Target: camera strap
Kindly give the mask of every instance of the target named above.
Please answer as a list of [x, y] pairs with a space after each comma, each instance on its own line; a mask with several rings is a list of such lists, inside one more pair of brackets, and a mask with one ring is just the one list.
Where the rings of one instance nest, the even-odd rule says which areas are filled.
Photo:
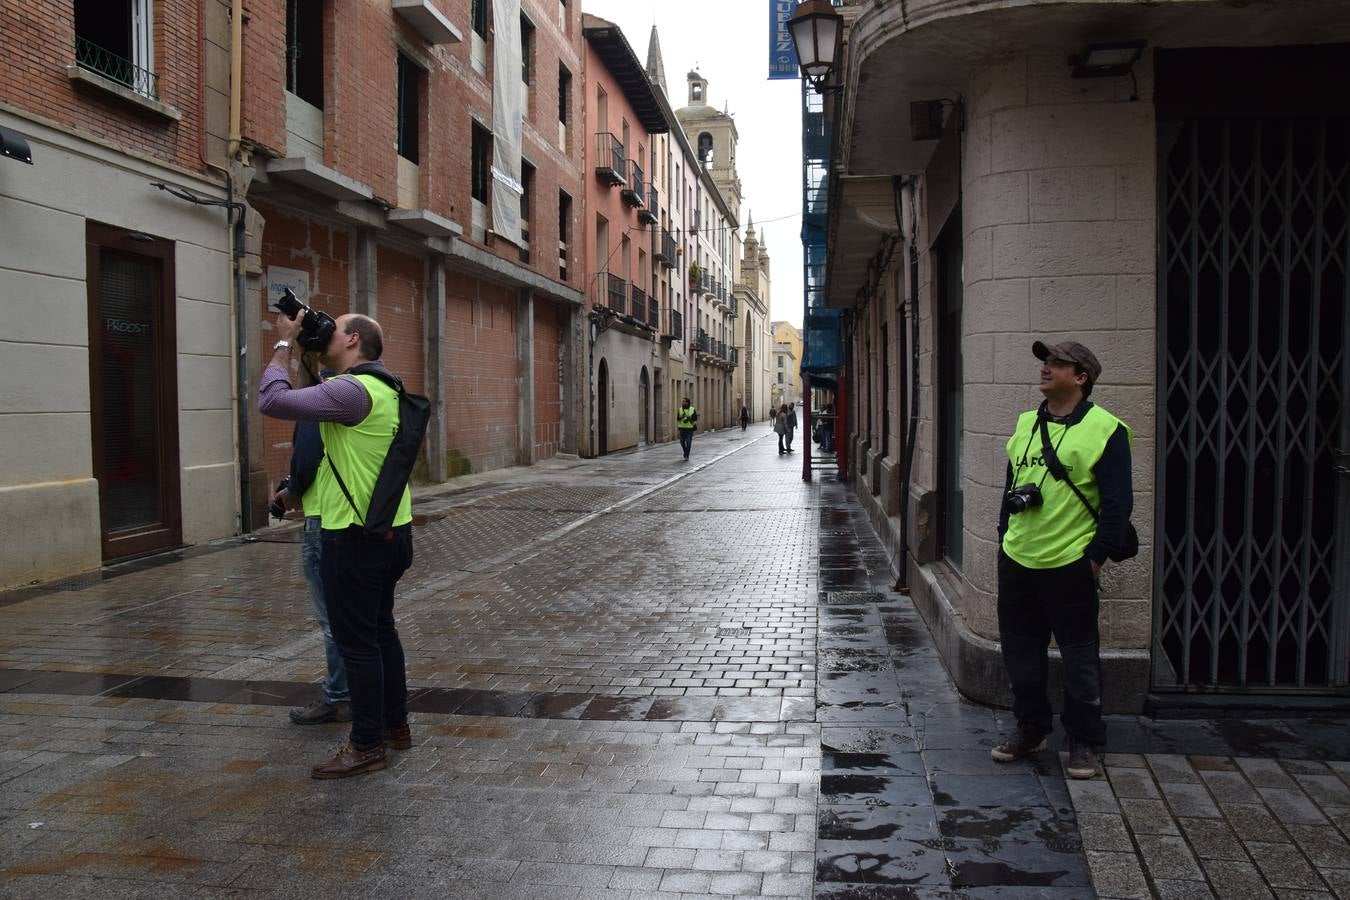
[[[1057, 446], [1052, 446], [1049, 434], [1047, 420], [1041, 416], [1038, 423], [1041, 436], [1043, 456], [1049, 473], [1057, 481], [1064, 481], [1089, 512], [1095, 522], [1099, 520], [1099, 512], [1094, 508], [1068, 475], [1066, 470], [1057, 455]], [[1060, 438], [1061, 444], [1067, 433], [1068, 425]]]

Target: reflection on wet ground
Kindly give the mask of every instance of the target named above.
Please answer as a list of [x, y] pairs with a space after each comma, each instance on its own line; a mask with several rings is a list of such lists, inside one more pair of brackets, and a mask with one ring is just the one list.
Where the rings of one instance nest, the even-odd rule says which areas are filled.
[[1026, 889], [1051, 891], [1044, 896], [1081, 897], [1093, 895], [1072, 806], [1054, 753], [1003, 767], [988, 756], [1009, 715], [965, 702], [952, 685], [926, 627], [906, 597], [888, 592], [891, 566], [865, 519], [841, 485], [826, 483], [821, 490], [821, 588], [818, 631], [817, 718], [821, 725], [822, 765], [817, 833], [816, 896], [836, 900], [894, 897], [966, 896], [969, 890], [1008, 891], [1007, 896], [1028, 896]]

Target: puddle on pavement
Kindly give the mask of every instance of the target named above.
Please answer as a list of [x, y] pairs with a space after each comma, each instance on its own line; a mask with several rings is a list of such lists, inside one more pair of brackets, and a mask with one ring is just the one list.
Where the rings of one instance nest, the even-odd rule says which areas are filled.
[[1052, 886], [1061, 878], [1069, 874], [1069, 870], [1061, 870], [1045, 872], [1035, 872], [1017, 869], [1002, 862], [976, 862], [970, 861], [948, 862], [952, 885], [958, 887], [1015, 886]]

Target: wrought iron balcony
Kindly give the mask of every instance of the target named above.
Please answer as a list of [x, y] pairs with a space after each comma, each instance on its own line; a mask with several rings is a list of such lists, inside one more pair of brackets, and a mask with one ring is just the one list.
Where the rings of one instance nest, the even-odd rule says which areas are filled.
[[656, 261], [668, 267], [674, 267], [677, 259], [676, 243], [674, 238], [668, 230], [662, 229], [660, 237], [654, 256]]
[[153, 99], [158, 99], [158, 76], [152, 72], [115, 53], [97, 45], [85, 38], [76, 35], [75, 42], [76, 65], [125, 86], [137, 93]]
[[653, 297], [648, 298], [647, 324], [655, 329], [659, 321], [659, 302]]
[[653, 184], [649, 183], [645, 205], [638, 213], [639, 220], [648, 224], [655, 225], [659, 220], [659, 193]]
[[635, 160], [628, 160], [628, 172], [629, 178], [627, 186], [621, 192], [621, 198], [625, 204], [632, 207], [641, 208], [644, 203], [644, 189], [643, 170]]
[[733, 347], [730, 350], [730, 362], [735, 366], [739, 366], [739, 348]]
[[647, 298], [644, 290], [634, 284], [631, 289], [631, 316], [639, 321], [643, 321], [647, 310]]
[[599, 133], [595, 135], [596, 143], [597, 176], [605, 183], [610, 186], [626, 185], [628, 177], [627, 161], [623, 144], [612, 133]]
[[713, 281], [711, 274], [705, 269], [702, 274], [700, 289], [705, 293], [711, 293]]
[[621, 315], [627, 315], [627, 296], [628, 284], [624, 279], [611, 273], [607, 273], [607, 291], [605, 305]]
[[711, 340], [707, 334], [703, 329], [699, 329], [694, 341], [694, 348], [696, 352], [711, 353]]
[[674, 310], [666, 310], [662, 317], [661, 334], [663, 339], [684, 340], [685, 336], [683, 328], [683, 317], [681, 312]]

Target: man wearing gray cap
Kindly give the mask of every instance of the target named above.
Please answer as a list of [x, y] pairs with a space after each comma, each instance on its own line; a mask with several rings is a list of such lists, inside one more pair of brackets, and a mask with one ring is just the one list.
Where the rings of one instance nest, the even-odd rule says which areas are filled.
[[1064, 670], [1064, 702], [1061, 720], [1066, 732], [1067, 774], [1074, 778], [1091, 778], [1100, 771], [1098, 756], [1107, 739], [1102, 714], [1102, 685], [1098, 621], [1098, 575], [1106, 558], [1121, 559], [1131, 556], [1129, 516], [1132, 508], [1131, 428], [1088, 398], [1103, 368], [1090, 349], [1072, 340], [1050, 345], [1037, 341], [1031, 349], [1040, 361], [1039, 388], [1045, 399], [1037, 409], [1022, 413], [1007, 447], [1008, 462], [1004, 499], [999, 519], [998, 616], [1002, 652], [1012, 688], [1018, 730], [990, 753], [995, 761], [1010, 762], [1040, 751], [1053, 728], [1052, 708], [1047, 697], [1048, 647], [1052, 635], [1060, 648]]

